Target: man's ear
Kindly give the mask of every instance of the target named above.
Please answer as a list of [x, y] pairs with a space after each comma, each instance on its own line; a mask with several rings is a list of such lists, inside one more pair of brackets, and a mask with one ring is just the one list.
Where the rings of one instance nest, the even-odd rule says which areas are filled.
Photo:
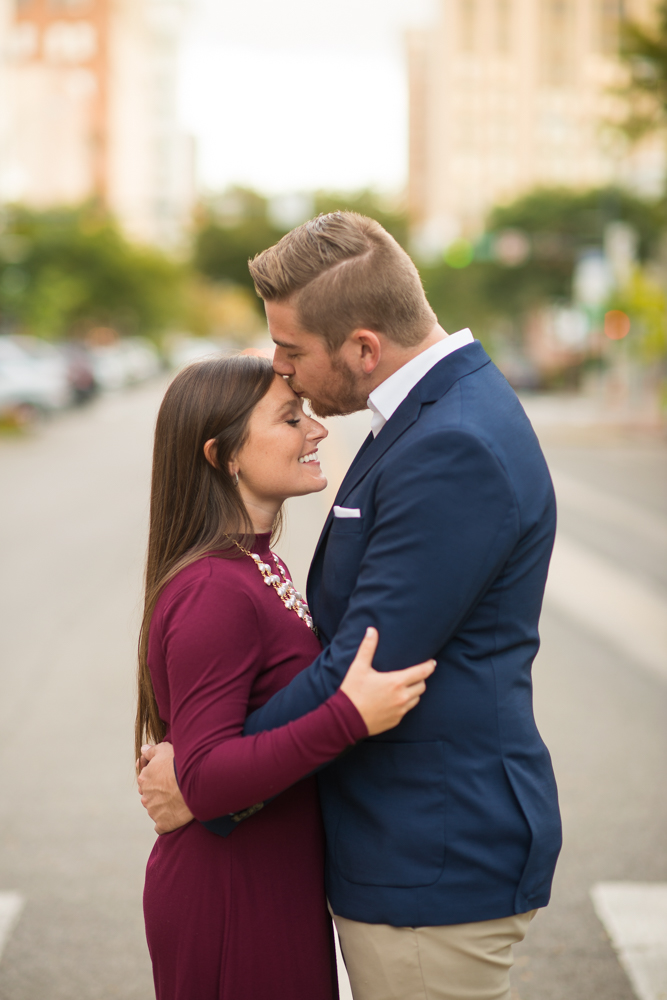
[[364, 374], [368, 375], [372, 373], [380, 362], [382, 354], [382, 347], [381, 340], [375, 332], [367, 329], [358, 329], [350, 335], [348, 342], [354, 353], [356, 364], [360, 366]]
[[215, 439], [209, 439], [204, 443], [203, 449], [205, 457], [208, 463], [215, 468], [219, 468], [217, 458], [217, 445]]

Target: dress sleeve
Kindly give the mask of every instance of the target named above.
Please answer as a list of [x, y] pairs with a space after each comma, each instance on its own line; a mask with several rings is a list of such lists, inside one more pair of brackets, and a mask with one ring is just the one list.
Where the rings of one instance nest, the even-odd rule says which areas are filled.
[[340, 690], [309, 714], [280, 728], [247, 737], [242, 736], [251, 688], [263, 659], [262, 636], [253, 601], [241, 589], [211, 573], [209, 567], [207, 573], [174, 596], [162, 613], [162, 636], [171, 702], [170, 730], [182, 795], [197, 820], [205, 821], [244, 809], [277, 794], [330, 761], [367, 734], [365, 723], [350, 700]]

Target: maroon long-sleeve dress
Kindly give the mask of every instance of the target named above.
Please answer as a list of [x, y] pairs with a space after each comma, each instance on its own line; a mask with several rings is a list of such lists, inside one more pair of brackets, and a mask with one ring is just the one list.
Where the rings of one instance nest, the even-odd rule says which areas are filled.
[[[315, 777], [304, 777], [368, 734], [362, 719], [348, 698], [339, 691], [317, 710], [279, 729], [249, 737], [241, 736], [245, 716], [270, 698], [318, 655], [321, 646], [307, 625], [284, 606], [274, 589], [266, 586], [253, 560], [245, 556], [235, 559], [206, 557], [182, 571], [162, 592], [151, 622], [148, 660], [161, 718], [166, 722], [184, 798], [198, 820], [210, 820], [280, 795], [222, 839], [196, 821], [157, 840], [148, 863], [144, 897], [146, 926], [158, 1000], [331, 1000], [337, 996], [331, 930], [324, 893], [324, 838]], [[257, 535], [254, 550], [269, 562], [269, 535]]]

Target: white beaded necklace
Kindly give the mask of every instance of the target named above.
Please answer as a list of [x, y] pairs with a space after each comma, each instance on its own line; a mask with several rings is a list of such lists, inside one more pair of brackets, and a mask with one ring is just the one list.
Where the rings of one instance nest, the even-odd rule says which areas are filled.
[[263, 578], [266, 585], [273, 587], [287, 609], [295, 611], [299, 618], [303, 620], [311, 630], [317, 634], [317, 629], [314, 625], [308, 605], [305, 599], [295, 588], [275, 554], [271, 553], [273, 559], [279, 572], [280, 576], [273, 572], [272, 567], [257, 554], [251, 552], [230, 536], [226, 536], [231, 540], [236, 547], [254, 561]]

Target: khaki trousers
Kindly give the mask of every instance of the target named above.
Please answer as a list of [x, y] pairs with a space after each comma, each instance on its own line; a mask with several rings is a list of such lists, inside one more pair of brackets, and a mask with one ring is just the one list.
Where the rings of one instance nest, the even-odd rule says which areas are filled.
[[354, 1000], [510, 1000], [509, 972], [513, 962], [512, 945], [521, 942], [536, 911], [487, 921], [447, 926], [400, 928], [382, 924], [368, 924], [333, 915], [351, 984]]

